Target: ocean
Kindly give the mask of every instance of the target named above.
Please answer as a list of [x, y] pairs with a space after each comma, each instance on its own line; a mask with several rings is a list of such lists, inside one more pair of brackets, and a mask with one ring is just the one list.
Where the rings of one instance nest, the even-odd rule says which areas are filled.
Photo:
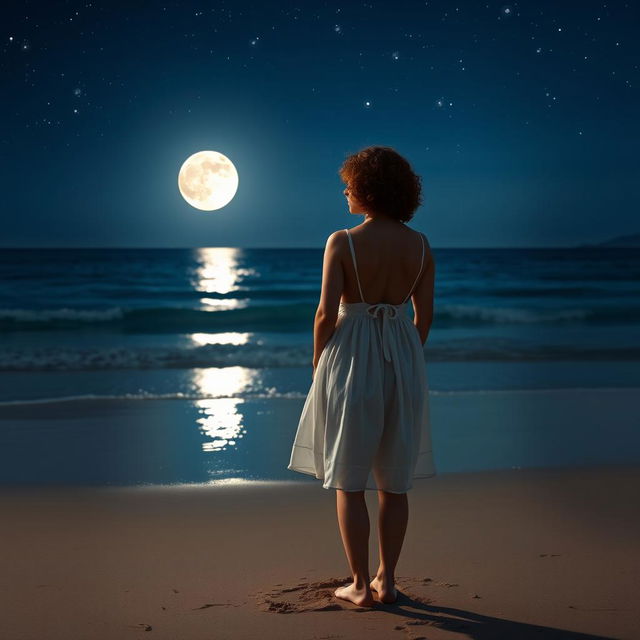
[[[2, 249], [0, 259], [0, 480], [6, 484], [120, 485], [317, 480], [286, 469], [300, 411], [311, 383], [314, 315], [320, 292], [323, 249], [246, 249], [242, 248], [130, 249]], [[640, 456], [640, 250], [631, 248], [529, 249], [434, 249], [436, 276], [434, 320], [425, 349], [436, 465], [440, 473], [488, 469], [637, 462]]]

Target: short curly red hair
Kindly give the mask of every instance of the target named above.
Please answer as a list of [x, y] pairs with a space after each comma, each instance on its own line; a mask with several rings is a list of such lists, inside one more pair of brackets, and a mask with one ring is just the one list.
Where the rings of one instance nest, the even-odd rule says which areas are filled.
[[389, 216], [408, 223], [422, 202], [422, 194], [421, 178], [414, 173], [408, 161], [392, 148], [383, 146], [370, 146], [347, 157], [338, 173], [355, 198], [365, 206], [368, 211]]

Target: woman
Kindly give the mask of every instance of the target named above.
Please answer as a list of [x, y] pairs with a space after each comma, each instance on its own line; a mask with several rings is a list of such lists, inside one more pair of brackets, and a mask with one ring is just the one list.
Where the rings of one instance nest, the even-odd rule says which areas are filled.
[[[312, 383], [300, 418], [288, 468], [323, 480], [323, 489], [336, 488], [338, 521], [345, 550], [353, 576], [353, 583], [335, 590], [335, 596], [362, 606], [374, 606], [373, 591], [384, 604], [396, 601], [394, 576], [408, 521], [407, 492], [414, 478], [433, 477], [436, 473], [431, 447], [426, 369], [423, 350], [433, 318], [434, 262], [426, 237], [405, 225], [421, 202], [421, 182], [406, 160], [391, 148], [373, 146], [347, 157], [339, 172], [344, 183], [350, 213], [365, 215], [362, 224], [330, 234], [324, 252], [321, 296], [314, 323], [314, 351]], [[368, 489], [378, 489], [380, 565], [373, 580], [369, 583], [368, 555], [369, 519], [364, 493]], [[410, 296], [413, 302], [414, 322], [406, 315], [405, 304]]]

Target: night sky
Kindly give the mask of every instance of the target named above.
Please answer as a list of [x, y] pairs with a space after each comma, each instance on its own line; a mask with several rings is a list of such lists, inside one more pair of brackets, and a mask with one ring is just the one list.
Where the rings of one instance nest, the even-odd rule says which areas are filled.
[[[2, 89], [0, 128], [2, 247], [182, 247], [205, 246], [262, 247], [322, 247], [331, 231], [361, 223], [363, 217], [349, 215], [338, 170], [346, 155], [372, 144], [392, 146], [408, 159], [423, 181], [423, 202], [409, 226], [426, 232], [433, 247], [569, 246], [639, 231], [639, 4], [630, 2], [348, 2], [248, 3], [234, 2], [10, 2], [4, 5], [0, 39]], [[228, 155], [239, 173], [239, 189], [225, 208], [207, 213], [187, 205], [177, 188], [177, 173], [187, 156], [208, 148]]]

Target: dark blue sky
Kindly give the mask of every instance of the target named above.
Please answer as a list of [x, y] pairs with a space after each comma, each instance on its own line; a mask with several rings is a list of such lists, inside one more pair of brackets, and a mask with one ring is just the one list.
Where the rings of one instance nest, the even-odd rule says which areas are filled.
[[[346, 155], [371, 144], [391, 145], [406, 157], [423, 179], [424, 202], [409, 225], [427, 233], [433, 247], [567, 246], [638, 231], [640, 69], [638, 33], [640, 9], [632, 2], [345, 2], [247, 3], [237, 2], [15, 2], [4, 5], [0, 39], [2, 90], [1, 119], [2, 246], [322, 247], [330, 231], [361, 223], [362, 217], [349, 215], [337, 171]], [[184, 159], [203, 148], [222, 152], [234, 162], [241, 180], [234, 200], [222, 210], [206, 212], [189, 207], [177, 189], [177, 174]]]

